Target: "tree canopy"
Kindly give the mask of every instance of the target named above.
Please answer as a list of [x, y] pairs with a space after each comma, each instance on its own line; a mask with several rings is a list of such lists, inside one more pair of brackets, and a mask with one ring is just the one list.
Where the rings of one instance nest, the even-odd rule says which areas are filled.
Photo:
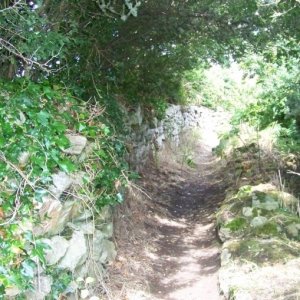
[[[162, 97], [175, 101], [180, 99], [181, 81], [183, 72], [194, 67], [201, 61], [219, 61], [224, 63], [233, 57], [237, 58], [250, 51], [261, 52], [276, 41], [284, 40], [286, 44], [299, 40], [299, 22], [300, 5], [298, 0], [283, 1], [271, 0], [197, 1], [193, 0], [179, 1], [99, 1], [84, 0], [22, 1], [6, 1], [8, 5], [0, 11], [1, 74], [11, 78], [19, 73], [37, 80], [44, 76], [63, 81], [68, 84], [84, 88], [86, 94], [93, 94], [94, 84], [108, 88], [114, 92], [126, 95], [127, 100], [137, 99], [141, 101]], [[294, 51], [283, 44], [279, 52]]]

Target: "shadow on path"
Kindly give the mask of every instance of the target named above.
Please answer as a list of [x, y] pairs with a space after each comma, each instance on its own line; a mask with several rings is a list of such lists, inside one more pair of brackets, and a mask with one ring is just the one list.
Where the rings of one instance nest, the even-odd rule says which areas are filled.
[[175, 164], [164, 163], [157, 168], [152, 167], [147, 172], [147, 181], [149, 185], [144, 187], [152, 196], [155, 203], [152, 209], [155, 224], [151, 222], [147, 225], [150, 231], [153, 226], [157, 226], [157, 233], [154, 240], [154, 248], [149, 254], [153, 271], [149, 276], [148, 280], [150, 285], [151, 299], [182, 300], [213, 300], [222, 299], [218, 292], [217, 273], [220, 266], [219, 251], [219, 246], [216, 236], [214, 215], [224, 197], [225, 185], [222, 180], [223, 176], [219, 162], [212, 156], [211, 151], [199, 146], [196, 150], [197, 161], [194, 169], [184, 168]]

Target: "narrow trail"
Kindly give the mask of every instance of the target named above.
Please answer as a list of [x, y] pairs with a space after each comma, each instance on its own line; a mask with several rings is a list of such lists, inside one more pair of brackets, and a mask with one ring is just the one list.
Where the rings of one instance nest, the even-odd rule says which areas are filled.
[[152, 162], [145, 168], [140, 184], [143, 190], [150, 196], [152, 200], [129, 201], [118, 217], [117, 230], [118, 234], [116, 238], [119, 248], [119, 255], [116, 264], [112, 266], [113, 277], [119, 278], [117, 285], [121, 292], [113, 299], [140, 300], [217, 300], [224, 299], [219, 295], [218, 282], [218, 271], [220, 267], [220, 247], [215, 228], [215, 214], [225, 197], [226, 183], [223, 164], [212, 153], [212, 148], [218, 144], [217, 131], [223, 121], [213, 115], [206, 123], [205, 127], [201, 129], [201, 137], [192, 146], [192, 154], [195, 165], [192, 169], [180, 161], [180, 148], [163, 150], [160, 154], [156, 163]]
[[223, 299], [219, 296], [218, 287], [217, 272], [220, 266], [219, 253], [219, 246], [216, 236], [214, 214], [224, 197], [225, 186], [222, 182], [222, 174], [217, 160], [212, 154], [210, 149], [202, 146], [195, 149], [196, 157], [196, 165], [195, 169], [177, 167], [164, 165], [152, 175], [151, 192], [157, 204], [161, 209], [156, 209], [155, 216], [157, 220], [158, 235], [154, 241], [154, 250], [151, 254], [153, 271], [148, 278], [152, 299], [179, 300], [187, 299], [192, 300], [212, 300]]

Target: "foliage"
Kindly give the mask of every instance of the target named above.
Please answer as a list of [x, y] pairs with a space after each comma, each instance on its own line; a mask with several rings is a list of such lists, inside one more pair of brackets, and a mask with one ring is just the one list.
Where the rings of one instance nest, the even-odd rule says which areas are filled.
[[22, 291], [29, 289], [38, 263], [45, 266], [44, 250], [47, 246], [40, 239], [32, 234], [32, 227], [39, 222], [38, 215], [38, 205], [43, 201], [43, 197], [49, 194], [48, 187], [52, 181], [51, 175], [59, 170], [69, 173], [79, 170], [85, 166], [74, 158], [64, 154], [63, 150], [69, 147], [69, 141], [65, 135], [67, 132], [78, 133], [85, 136], [95, 144], [92, 154], [93, 163], [90, 167], [95, 175], [89, 178], [86, 184], [94, 195], [96, 206], [100, 209], [105, 205], [118, 203], [123, 200], [120, 189], [126, 182], [127, 165], [121, 161], [125, 150], [122, 143], [113, 136], [110, 128], [99, 120], [102, 110], [94, 106], [89, 111], [89, 105], [76, 99], [64, 88], [56, 85], [52, 86], [46, 81], [38, 84], [25, 80], [15, 80], [14, 82], [0, 81], [0, 178], [1, 182], [0, 203], [0, 238], [1, 250], [0, 261], [0, 279], [1, 295], [7, 287], [16, 286]]
[[51, 70], [57, 72], [53, 80], [66, 82], [87, 98], [96, 94], [95, 87], [105, 87], [110, 93], [117, 93], [126, 96], [126, 100], [133, 102], [149, 102], [158, 98], [174, 102], [182, 101], [182, 79], [186, 70], [191, 70], [201, 61], [212, 62], [210, 61], [228, 62], [231, 57], [239, 57], [254, 46], [257, 52], [264, 48], [267, 41], [283, 36], [297, 39], [299, 35], [298, 26], [299, 1], [283, 1], [241, 0], [214, 2], [209, 0], [201, 1], [191, 0], [186, 2], [154, 1], [131, 1], [127, 0], [109, 1], [72, 0], [32, 1], [33, 5], [29, 5], [23, 0], [0, 11], [1, 55], [3, 59], [3, 75], [12, 77], [23, 68], [26, 75], [36, 79], [41, 77], [39, 70], [46, 72]]
[[[5, 77], [12, 78], [17, 75], [20, 76], [35, 76], [42, 72], [46, 75], [59, 69], [60, 62], [65, 54], [64, 49], [65, 45], [69, 42], [68, 37], [52, 29], [40, 7], [41, 1], [27, 3], [28, 1], [22, 0], [20, 1], [2, 1], [4, 6], [0, 8], [0, 67], [0, 77]], [[10, 7], [9, 3], [16, 3]]]
[[295, 57], [285, 57], [272, 61], [268, 61], [263, 58], [256, 58], [250, 62], [250, 67], [248, 62], [248, 72], [254, 72], [259, 75], [257, 84], [259, 92], [256, 96], [256, 101], [249, 104], [243, 110], [238, 108], [232, 122], [235, 126], [241, 122], [246, 122], [260, 130], [277, 124], [281, 127], [280, 132], [279, 143], [287, 150], [294, 148], [293, 144], [298, 140], [299, 136], [300, 122], [299, 107], [300, 103], [299, 72], [299, 58]]
[[[260, 55], [251, 53], [228, 67], [219, 65], [214, 65], [208, 69], [202, 68], [186, 73], [185, 86], [190, 102], [208, 106], [215, 109], [221, 106], [233, 113], [232, 123], [232, 130], [222, 136], [221, 142], [217, 150], [223, 151], [230, 144], [234, 146], [240, 145], [242, 141], [259, 142], [259, 138], [269, 131], [276, 141], [277, 148], [286, 151], [297, 152], [300, 148], [299, 140], [300, 132], [300, 119], [299, 58], [294, 51], [299, 48], [294, 41], [285, 39], [268, 45], [264, 53]], [[248, 124], [248, 137], [245, 136], [246, 132], [243, 123]]]
[[[7, 287], [18, 286], [22, 291], [30, 288], [37, 263], [44, 265], [44, 243], [32, 234], [30, 225], [39, 223], [36, 206], [48, 192], [47, 188], [51, 181], [51, 175], [58, 170], [68, 173], [83, 169], [81, 162], [64, 154], [63, 150], [69, 146], [66, 132], [80, 133], [96, 144], [91, 153], [93, 180], [89, 184], [89, 188], [95, 199], [95, 208], [123, 201], [122, 187], [127, 181], [127, 166], [123, 159], [125, 147], [114, 135], [122, 130], [122, 112], [117, 105], [121, 98], [130, 105], [143, 103], [151, 116], [163, 117], [167, 102], [185, 102], [185, 97], [193, 98], [198, 96], [202, 104], [215, 108], [221, 104], [230, 109], [238, 110], [233, 121], [234, 129], [230, 136], [237, 134], [238, 123], [246, 121], [260, 130], [277, 123], [280, 127], [281, 144], [290, 149], [300, 147], [298, 142], [300, 121], [299, 90], [299, 1], [250, 0], [216, 1], [207, 0], [171, 1], [133, 1], [127, 0], [105, 1], [75, 0], [2, 1], [0, 5], [0, 77], [14, 81], [0, 81], [0, 232], [0, 295]], [[53, 295], [65, 287], [69, 276], [61, 274], [61, 284], [55, 281]], [[239, 63], [240, 77], [235, 79], [227, 65], [233, 62]], [[193, 166], [193, 159], [187, 155], [186, 162]], [[218, 64], [224, 66], [216, 73], [212, 73]], [[78, 100], [74, 96], [85, 99], [85, 104]], [[107, 109], [104, 115], [99, 103]], [[256, 86], [249, 84], [253, 78]], [[215, 66], [207, 70], [208, 64]], [[241, 60], [245, 53], [250, 55]], [[253, 56], [254, 48], [257, 55]]]
[[[92, 22], [83, 16], [79, 20], [80, 27], [87, 29], [79, 31], [76, 40], [80, 40], [84, 43], [82, 49], [75, 48], [76, 52], [70, 55], [71, 60], [77, 53], [81, 58], [81, 64], [82, 75], [80, 79], [87, 87], [91, 73], [95, 78], [95, 83], [109, 85], [112, 91], [116, 91], [134, 103], [143, 101], [150, 102], [158, 97], [174, 101], [182, 101], [181, 82], [185, 71], [192, 69], [201, 61], [207, 61], [216, 60], [222, 62], [228, 62], [231, 56], [238, 57], [254, 45], [258, 51], [265, 46], [265, 42], [283, 32], [288, 36], [296, 36], [298, 32], [289, 28], [285, 29], [285, 24], [290, 23], [297, 24], [296, 12], [300, 10], [298, 3], [284, 3], [270, 2], [268, 6], [262, 1], [248, 1], [236, 0], [234, 1], [225, 1], [221, 3], [209, 1], [187, 1], [184, 5], [180, 2], [156, 1], [144, 2], [140, 8], [138, 18], [129, 18], [126, 23], [113, 20], [105, 20]], [[91, 11], [91, 4], [85, 4], [86, 11]], [[78, 73], [75, 68], [74, 72], [78, 79]]]
[[249, 76], [241, 67], [238, 63], [233, 62], [228, 66], [223, 66], [219, 64], [214, 64], [208, 67], [201, 65], [196, 69], [186, 72], [185, 77], [183, 80], [183, 84], [188, 103], [205, 106], [214, 109], [221, 107], [227, 110], [234, 111], [239, 108], [243, 108], [251, 103], [255, 101], [259, 88], [256, 83], [257, 79], [255, 76]]

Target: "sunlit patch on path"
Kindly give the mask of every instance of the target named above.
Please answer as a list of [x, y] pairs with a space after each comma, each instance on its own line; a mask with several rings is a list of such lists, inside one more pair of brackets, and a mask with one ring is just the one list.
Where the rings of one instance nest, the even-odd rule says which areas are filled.
[[[182, 149], [178, 148], [162, 150], [159, 154], [158, 161], [148, 164], [144, 170], [143, 177], [139, 184], [144, 193], [148, 195], [144, 200], [138, 201], [132, 200], [129, 209], [130, 218], [121, 223], [118, 217], [118, 231], [119, 255], [113, 269], [113, 278], [119, 278], [120, 294], [113, 299], [140, 300], [220, 300], [218, 284], [218, 271], [220, 267], [220, 245], [216, 235], [215, 222], [215, 213], [225, 196], [226, 182], [221, 162], [212, 154], [212, 148], [216, 146], [218, 139], [216, 130], [223, 120], [223, 116], [219, 117], [211, 116], [204, 121], [200, 134], [192, 135], [190, 131], [187, 138], [193, 138], [192, 148], [188, 149], [193, 161], [193, 167], [189, 166], [182, 161]], [[182, 143], [183, 147], [187, 147], [188, 140]], [[127, 231], [128, 223], [132, 228]]]
[[[150, 294], [149, 299], [181, 300], [185, 299], [194, 300], [212, 300], [223, 299], [219, 294], [217, 275], [220, 266], [219, 251], [219, 244], [216, 237], [214, 214], [223, 198], [225, 188], [220, 171], [220, 164], [212, 154], [211, 150], [216, 144], [216, 135], [210, 128], [206, 128], [205, 133], [194, 151], [195, 163], [195, 168], [185, 168], [169, 162], [161, 164], [159, 169], [153, 168], [149, 177], [152, 181], [151, 186], [151, 193], [156, 204], [156, 210], [153, 216], [156, 222], [157, 230], [152, 251], [148, 253], [153, 271], [148, 277], [150, 288]], [[203, 140], [206, 136], [210, 138]]]

